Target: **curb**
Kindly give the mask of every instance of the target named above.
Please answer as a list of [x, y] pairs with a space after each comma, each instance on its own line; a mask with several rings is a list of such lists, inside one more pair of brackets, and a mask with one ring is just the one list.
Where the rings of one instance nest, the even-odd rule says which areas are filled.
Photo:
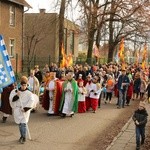
[[121, 136], [131, 123], [132, 121], [132, 117], [130, 117], [130, 118], [127, 122], [122, 128], [119, 134], [115, 137], [114, 138], [110, 145], [105, 149], [108, 150], [114, 145], [114, 144], [117, 139]]
[[[106, 148], [106, 150], [110, 150], [111, 148], [114, 144], [117, 139], [118, 141], [118, 139], [124, 132], [129, 126], [132, 122], [132, 117], [130, 117], [130, 118], [127, 122], [123, 127], [118, 135], [115, 137], [114, 138], [110, 145]], [[147, 125], [150, 125], [150, 105], [146, 105], [146, 109], [148, 113], [149, 114], [148, 119]]]

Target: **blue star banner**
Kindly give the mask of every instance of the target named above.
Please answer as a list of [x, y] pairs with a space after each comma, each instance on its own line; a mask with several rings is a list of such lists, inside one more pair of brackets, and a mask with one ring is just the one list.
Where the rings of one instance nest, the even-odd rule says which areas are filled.
[[5, 44], [4, 40], [2, 35], [0, 35], [0, 91], [1, 93], [2, 89], [6, 87], [15, 82], [16, 82], [15, 76], [10, 60]]

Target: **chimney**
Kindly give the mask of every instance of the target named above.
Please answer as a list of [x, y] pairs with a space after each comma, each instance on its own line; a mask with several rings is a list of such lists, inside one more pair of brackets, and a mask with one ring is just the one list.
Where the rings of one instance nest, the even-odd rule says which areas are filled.
[[44, 9], [39, 9], [40, 13], [41, 14], [45, 14], [46, 10], [47, 9], [42, 8]]

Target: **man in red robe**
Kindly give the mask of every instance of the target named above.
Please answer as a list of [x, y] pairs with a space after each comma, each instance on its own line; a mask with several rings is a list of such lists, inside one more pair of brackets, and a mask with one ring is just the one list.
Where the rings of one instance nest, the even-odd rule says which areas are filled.
[[59, 114], [59, 108], [61, 96], [62, 90], [62, 85], [60, 81], [58, 81], [60, 80], [56, 78], [56, 74], [55, 72], [51, 72], [50, 75], [51, 77], [49, 82], [46, 87], [47, 92], [45, 94], [43, 99], [43, 103], [42, 105], [46, 111], [47, 110], [48, 110], [48, 114], [47, 114], [48, 116], [57, 115]]

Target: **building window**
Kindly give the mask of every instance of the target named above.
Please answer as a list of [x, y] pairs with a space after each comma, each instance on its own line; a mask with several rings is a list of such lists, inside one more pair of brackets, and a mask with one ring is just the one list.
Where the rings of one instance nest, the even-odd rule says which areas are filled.
[[9, 47], [9, 55], [10, 57], [14, 57], [15, 44], [15, 40], [14, 39], [10, 39], [9, 44], [10, 42]]
[[10, 26], [15, 26], [15, 6], [10, 6]]

